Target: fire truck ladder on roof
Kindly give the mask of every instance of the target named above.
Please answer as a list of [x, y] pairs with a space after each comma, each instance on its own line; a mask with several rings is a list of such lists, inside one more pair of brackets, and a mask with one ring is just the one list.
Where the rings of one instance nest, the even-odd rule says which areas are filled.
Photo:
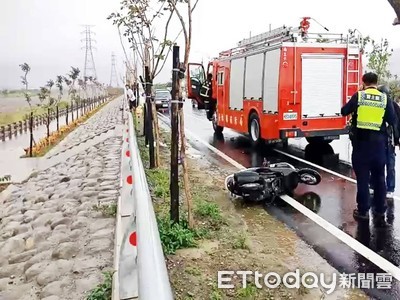
[[268, 43], [277, 41], [281, 41], [285, 39], [290, 39], [290, 35], [292, 32], [292, 28], [289, 28], [285, 26], [283, 26], [267, 32], [245, 39], [241, 40], [243, 41], [238, 42], [238, 47], [253, 45], [261, 43]]
[[232, 56], [243, 53], [260, 49], [260, 48], [269, 47], [275, 44], [280, 43], [285, 41], [289, 41], [293, 40], [293, 29], [290, 27], [283, 26], [278, 28], [243, 40], [238, 42], [238, 46], [234, 48], [220, 53], [220, 56]]
[[[346, 96], [347, 102], [351, 97], [353, 95], [349, 95], [349, 87], [352, 86], [356, 86], [358, 91], [358, 89], [360, 85], [360, 44], [361, 40], [360, 36], [357, 40], [357, 43], [350, 43], [350, 40], [348, 36], [347, 47], [347, 53], [346, 57], [347, 57], [346, 63], [347, 62], [346, 81], [347, 83]], [[349, 81], [350, 79], [350, 74], [355, 74], [357, 80], [353, 81]], [[354, 66], [351, 70], [350, 66], [352, 65]]]
[[248, 38], [241, 40], [235, 48], [225, 51], [221, 52], [219, 56], [225, 56], [229, 57], [242, 54], [247, 52], [251, 52], [256, 51], [263, 48], [267, 48], [283, 42], [293, 42], [297, 43], [312, 42], [318, 42], [318, 40], [323, 39], [327, 42], [346, 43], [346, 39], [344, 39], [342, 34], [330, 33], [308, 33], [303, 37], [300, 28], [283, 26], [273, 30]]

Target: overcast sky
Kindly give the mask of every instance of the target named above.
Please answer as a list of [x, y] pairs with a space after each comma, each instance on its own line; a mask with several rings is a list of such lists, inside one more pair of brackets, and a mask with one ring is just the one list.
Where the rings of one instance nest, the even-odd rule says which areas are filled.
[[[99, 80], [104, 83], [109, 83], [111, 72], [111, 53], [116, 52], [118, 77], [123, 76], [123, 54], [117, 30], [106, 18], [110, 13], [119, 9], [120, 0], [0, 0], [0, 88], [19, 88], [21, 72], [18, 65], [25, 62], [31, 65], [30, 82], [32, 87], [42, 86], [48, 79], [68, 72], [71, 66], [79, 67], [83, 73], [84, 59], [84, 43], [80, 40], [85, 37], [79, 33], [85, 29], [80, 25], [87, 24], [95, 25], [92, 30], [96, 33], [96, 50], [94, 54], [95, 63]], [[387, 0], [339, 0], [326, 2], [318, 0], [297, 0], [275, 1], [272, 7], [271, 1], [261, 0], [234, 1], [230, 0], [200, 0], [194, 14], [192, 51], [191, 60], [200, 62], [202, 58], [206, 61], [220, 52], [235, 46], [238, 41], [249, 36], [250, 32], [254, 35], [268, 30], [270, 23], [274, 29], [283, 25], [297, 26], [302, 16], [311, 16], [328, 28], [331, 32], [346, 33], [348, 28], [357, 28], [365, 35], [369, 34], [376, 39], [387, 37], [393, 48], [400, 48], [400, 26], [395, 27], [391, 25], [395, 15]], [[169, 60], [164, 69], [155, 82], [164, 82], [169, 81], [171, 64]], [[175, 37], [178, 30], [177, 21], [171, 28], [171, 40]], [[317, 24], [312, 23], [310, 32], [323, 31]], [[163, 33], [161, 27], [158, 33]]]

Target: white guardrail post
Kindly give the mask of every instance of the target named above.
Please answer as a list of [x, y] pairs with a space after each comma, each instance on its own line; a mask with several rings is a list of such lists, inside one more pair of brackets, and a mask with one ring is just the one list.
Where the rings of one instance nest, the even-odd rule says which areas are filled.
[[170, 300], [174, 299], [172, 293], [158, 229], [153, 206], [137, 142], [132, 114], [128, 113], [127, 123], [124, 127], [121, 169], [121, 198], [119, 212], [121, 219], [123, 236], [119, 255], [118, 271], [119, 293], [119, 300], [131, 299], [152, 300]]
[[121, 230], [123, 233], [123, 237], [121, 242], [118, 266], [119, 294], [119, 300], [132, 299], [138, 298], [138, 281], [137, 258], [137, 247], [136, 212], [134, 202], [134, 194], [132, 158], [129, 140], [130, 138], [129, 125], [125, 124], [123, 128], [123, 135], [121, 167], [121, 198], [119, 210], [119, 214], [121, 218]]

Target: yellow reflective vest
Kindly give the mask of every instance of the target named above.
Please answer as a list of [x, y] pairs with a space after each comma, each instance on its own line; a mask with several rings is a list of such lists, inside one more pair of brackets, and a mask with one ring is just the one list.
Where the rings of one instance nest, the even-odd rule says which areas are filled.
[[357, 123], [356, 127], [362, 129], [366, 129], [370, 130], [379, 131], [382, 125], [385, 112], [387, 104], [387, 98], [386, 94], [382, 93], [376, 89], [366, 89], [366, 90], [358, 92], [358, 102], [357, 119]]

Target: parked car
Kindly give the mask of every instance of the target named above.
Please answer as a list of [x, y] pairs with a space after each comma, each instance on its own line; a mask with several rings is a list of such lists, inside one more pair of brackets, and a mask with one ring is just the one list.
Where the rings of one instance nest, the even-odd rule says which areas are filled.
[[154, 100], [156, 105], [156, 109], [168, 109], [171, 99], [171, 95], [169, 91], [167, 90], [156, 90], [155, 93]]

